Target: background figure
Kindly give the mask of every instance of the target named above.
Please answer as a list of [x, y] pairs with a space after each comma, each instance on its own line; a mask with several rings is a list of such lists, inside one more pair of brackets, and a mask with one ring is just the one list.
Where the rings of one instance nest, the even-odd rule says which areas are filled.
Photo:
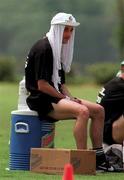
[[124, 73], [124, 61], [122, 61], [120, 65], [120, 69], [116, 75], [118, 77], [122, 74], [120, 73]]
[[105, 120], [104, 129], [103, 140], [105, 144], [111, 145], [116, 143], [121, 145], [124, 139], [124, 73], [120, 73], [119, 77], [116, 77], [109, 81], [100, 91], [97, 98], [97, 103], [103, 106], [105, 110]]
[[26, 87], [30, 94], [27, 99], [27, 103], [30, 109], [37, 111], [39, 116], [41, 120], [44, 118], [49, 117], [49, 121], [53, 122], [59, 120], [76, 119], [74, 127], [73, 132], [76, 142], [77, 149], [87, 149], [87, 131], [88, 121], [91, 117], [90, 135], [92, 143], [93, 149], [96, 150], [96, 163], [97, 169], [108, 171], [109, 170], [109, 165], [107, 161], [102, 147], [103, 137], [104, 115], [104, 110], [102, 106], [91, 102], [73, 97], [65, 85], [65, 73], [70, 71], [71, 64], [73, 56], [73, 48], [75, 32], [75, 27], [79, 25], [79, 24], [71, 14], [61, 13], [57, 13], [51, 21], [51, 26], [49, 31], [44, 38], [35, 43], [31, 49], [26, 60], [25, 69]]

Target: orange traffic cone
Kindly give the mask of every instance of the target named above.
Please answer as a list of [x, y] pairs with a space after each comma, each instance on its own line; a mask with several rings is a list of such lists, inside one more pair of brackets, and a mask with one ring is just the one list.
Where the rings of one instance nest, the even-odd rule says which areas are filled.
[[63, 175], [62, 180], [74, 180], [73, 173], [73, 166], [70, 164], [65, 164], [64, 169], [64, 171]]

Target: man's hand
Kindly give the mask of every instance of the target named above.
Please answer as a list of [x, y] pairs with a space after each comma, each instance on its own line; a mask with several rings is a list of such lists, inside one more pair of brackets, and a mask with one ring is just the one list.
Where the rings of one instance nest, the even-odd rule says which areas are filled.
[[76, 102], [80, 104], [82, 104], [82, 101], [79, 99], [75, 97], [72, 97], [66, 96], [66, 99]]
[[71, 100], [80, 104], [82, 104], [82, 101], [79, 99], [75, 97]]

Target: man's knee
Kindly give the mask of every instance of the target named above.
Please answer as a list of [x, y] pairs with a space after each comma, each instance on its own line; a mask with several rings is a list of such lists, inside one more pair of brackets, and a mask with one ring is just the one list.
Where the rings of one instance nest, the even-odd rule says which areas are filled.
[[104, 107], [98, 104], [97, 103], [96, 115], [102, 117], [100, 118], [104, 119], [105, 115]]
[[104, 113], [104, 107], [98, 104], [97, 103], [97, 108], [100, 113]]
[[78, 116], [85, 117], [87, 120], [89, 117], [89, 111], [87, 107], [83, 106], [83, 107], [78, 108], [77, 113]]

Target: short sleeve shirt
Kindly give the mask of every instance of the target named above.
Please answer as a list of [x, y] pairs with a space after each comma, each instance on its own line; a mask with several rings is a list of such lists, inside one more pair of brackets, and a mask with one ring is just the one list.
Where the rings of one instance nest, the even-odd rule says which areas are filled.
[[103, 138], [105, 143], [110, 144], [115, 143], [112, 137], [112, 126], [113, 122], [121, 116], [124, 112], [124, 80], [122, 78], [116, 77], [115, 78], [108, 82], [102, 89], [99, 93], [98, 97], [97, 102], [103, 106], [105, 110], [105, 114], [104, 131]]
[[[47, 81], [48, 83], [54, 87], [52, 80], [53, 68], [53, 56], [52, 49], [49, 42], [47, 38], [43, 38], [34, 44], [29, 53], [25, 64], [25, 71], [26, 87], [29, 92], [30, 92], [30, 96], [27, 98], [27, 102], [30, 108], [33, 110], [43, 111], [43, 113], [48, 113], [52, 107], [51, 103], [54, 102], [56, 102], [57, 103], [60, 99], [52, 97], [38, 90], [38, 88], [37, 81], [43, 79]], [[61, 80], [61, 84], [59, 84], [59, 88], [60, 87], [62, 86], [60, 85], [65, 83], [65, 74], [62, 68], [59, 72], [60, 80]]]
[[[37, 81], [41, 79], [43, 79], [50, 83], [53, 87], [52, 77], [53, 71], [53, 56], [51, 47], [47, 38], [45, 38], [40, 40], [31, 48], [31, 49], [27, 58], [26, 64], [25, 67], [26, 85], [26, 89], [27, 88], [29, 92], [30, 91], [36, 90], [36, 92], [38, 88], [37, 85]], [[60, 75], [61, 83], [62, 84], [66, 83], [65, 82], [65, 74], [63, 70], [60, 70], [59, 75]]]

